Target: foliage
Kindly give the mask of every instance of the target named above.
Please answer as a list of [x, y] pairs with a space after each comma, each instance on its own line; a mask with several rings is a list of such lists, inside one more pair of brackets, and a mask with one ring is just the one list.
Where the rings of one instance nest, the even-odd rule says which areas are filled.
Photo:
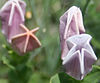
[[[38, 31], [37, 34], [36, 34], [42, 44], [41, 48], [39, 48], [29, 53], [28, 53], [24, 56], [19, 56], [11, 47], [7, 42], [5, 37], [4, 36], [1, 32], [1, 28], [0, 29], [0, 83], [44, 83], [67, 83], [65, 82], [72, 83], [99, 83], [100, 81], [100, 67], [97, 65], [100, 65], [100, 55], [99, 57], [100, 51], [100, 30], [99, 25], [100, 27], [100, 20], [99, 22], [100, 16], [100, 0], [89, 0], [89, 1], [88, 5], [86, 5], [88, 0], [24, 0], [27, 4], [26, 13], [29, 12], [32, 16], [31, 18], [25, 17], [26, 18], [25, 25], [31, 29], [36, 27], [40, 27], [39, 33]], [[61, 61], [60, 57], [61, 53], [60, 48], [59, 29], [59, 19], [62, 14], [72, 5], [75, 5], [79, 7], [83, 11], [84, 17], [84, 24], [87, 31], [87, 33], [91, 34], [93, 36], [92, 43], [91, 43], [96, 54], [98, 58], [98, 60], [93, 67], [93, 71], [86, 76], [84, 80], [80, 81], [78, 81], [65, 74], [61, 65]], [[2, 6], [6, 1], [7, 0], [0, 0], [0, 9]], [[1, 22], [0, 21], [0, 26], [1, 26]]]
[[[99, 77], [100, 73], [100, 67], [96, 66], [93, 66], [93, 69], [91, 73], [90, 73], [81, 81], [76, 80], [66, 74], [67, 73], [62, 72], [55, 75], [51, 78], [50, 83], [67, 83], [65, 82], [72, 83], [99, 83], [100, 79], [100, 75]], [[95, 77], [96, 77], [96, 78], [95, 79]]]

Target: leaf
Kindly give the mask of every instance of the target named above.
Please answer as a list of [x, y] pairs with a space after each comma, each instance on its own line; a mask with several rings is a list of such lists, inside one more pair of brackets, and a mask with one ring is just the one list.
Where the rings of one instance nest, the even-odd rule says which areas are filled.
[[80, 81], [74, 79], [65, 73], [62, 72], [62, 73], [57, 74], [52, 77], [50, 81], [50, 83], [80, 83]]
[[11, 65], [8, 59], [4, 56], [2, 58], [3, 63], [5, 64], [10, 68], [14, 70], [15, 70], [15, 67]]
[[91, 73], [88, 74], [85, 78], [82, 83], [99, 83], [100, 81], [100, 66], [93, 65], [93, 71], [92, 69]]
[[56, 76], [55, 74], [52, 78], [51, 76], [50, 83], [60, 83], [59, 77], [57, 73]]

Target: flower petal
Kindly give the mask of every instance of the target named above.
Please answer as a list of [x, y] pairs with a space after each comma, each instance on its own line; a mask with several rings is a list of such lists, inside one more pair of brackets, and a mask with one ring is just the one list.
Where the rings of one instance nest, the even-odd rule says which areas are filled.
[[24, 49], [26, 40], [26, 36], [25, 35], [18, 38], [12, 39], [12, 45], [13, 47], [18, 53], [23, 54], [24, 53]]
[[80, 61], [80, 54], [78, 50], [77, 52], [76, 52], [71, 56], [73, 56], [69, 61], [64, 64], [65, 69], [67, 74], [77, 79], [78, 80], [82, 79], [81, 69], [80, 66], [81, 66]]
[[86, 50], [84, 50], [84, 71], [85, 69], [84, 74], [85, 74], [89, 73], [92, 69], [92, 63], [93, 65], [95, 61], [96, 61], [94, 57], [92, 57], [92, 55]]
[[[5, 6], [1, 9], [0, 14], [0, 15], [2, 22], [2, 31], [6, 37], [9, 43], [11, 43], [11, 38], [16, 35], [20, 33], [24, 32], [20, 27], [19, 25], [22, 24], [24, 24], [24, 22], [22, 18], [19, 10], [16, 3], [13, 2], [13, 0], [11, 1], [9, 1], [5, 3], [6, 5], [7, 6], [3, 5]], [[25, 14], [25, 9], [26, 5], [21, 3], [19, 3], [22, 9], [23, 15]]]
[[61, 46], [61, 50], [62, 54], [61, 52], [61, 57], [62, 59], [65, 55], [66, 54], [67, 54], [69, 50], [68, 51], [68, 47], [66, 43], [66, 40], [70, 37], [77, 34], [81, 34], [85, 32], [85, 30], [83, 24], [82, 14], [79, 8], [75, 6], [71, 6], [73, 7], [69, 8], [69, 10], [64, 13], [60, 18], [60, 30], [59, 28], [60, 34], [60, 38]]

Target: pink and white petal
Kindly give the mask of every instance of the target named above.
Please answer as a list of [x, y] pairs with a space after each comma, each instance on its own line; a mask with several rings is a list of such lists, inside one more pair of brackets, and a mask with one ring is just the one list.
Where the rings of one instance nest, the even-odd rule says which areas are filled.
[[24, 13], [20, 5], [19, 4], [18, 2], [16, 5], [17, 9], [18, 7], [19, 14], [21, 17], [22, 21], [25, 21], [24, 17]]
[[[2, 31], [6, 37], [9, 43], [11, 43], [11, 38], [16, 35], [20, 33], [24, 32], [20, 27], [19, 25], [22, 24], [24, 24], [24, 20], [23, 22], [20, 15], [20, 13], [17, 7], [14, 6], [15, 7], [11, 7], [13, 6], [13, 3], [14, 2], [10, 1], [11, 3], [12, 4], [8, 5], [6, 9], [4, 9], [1, 13], [0, 11], [0, 15], [2, 22]], [[23, 9], [23, 13], [25, 14], [25, 9]], [[14, 12], [12, 9], [10, 8], [14, 8]], [[9, 23], [9, 18], [10, 20], [10, 26]], [[24, 5], [23, 8], [25, 8]], [[15, 2], [14, 4], [16, 4]], [[12, 15], [11, 13], [12, 11]], [[4, 6], [5, 6], [5, 5], [4, 4]]]
[[23, 54], [24, 54], [24, 49], [26, 41], [26, 35], [24, 36], [20, 36], [22, 37], [12, 39], [12, 45], [13, 47], [18, 53]]
[[91, 57], [95, 59], [96, 61], [97, 59], [97, 58], [92, 48], [89, 43], [90, 42], [86, 43], [89, 44], [84, 47], [91, 55]]
[[[66, 56], [62, 58], [63, 62], [62, 64], [64, 64], [70, 60], [77, 51], [76, 50], [76, 45], [74, 45], [69, 51], [67, 55]], [[79, 51], [79, 50], [78, 49], [78, 51]]]
[[81, 70], [80, 65], [81, 67], [80, 60], [80, 56], [81, 56], [78, 50], [77, 52], [73, 53], [75, 54], [71, 56], [73, 56], [69, 61], [64, 64], [64, 67], [67, 74], [78, 80], [81, 80], [82, 78]]
[[60, 34], [60, 38], [61, 44], [60, 42], [61, 46], [61, 49], [63, 49], [63, 43], [65, 42], [64, 35], [65, 30], [67, 21], [67, 13], [64, 14], [64, 15], [60, 17], [60, 29], [59, 30]]
[[11, 38], [16, 35], [22, 33], [26, 31], [24, 30], [21, 28], [20, 29], [20, 24], [24, 24], [24, 23], [21, 18], [19, 14], [19, 12], [17, 8], [15, 6], [15, 10], [14, 15], [12, 21], [13, 19], [12, 24], [12, 25], [8, 27], [8, 32], [7, 37], [8, 41], [11, 41]]
[[6, 2], [2, 8], [0, 9], [0, 13], [1, 15], [3, 11], [7, 10], [8, 6], [12, 4], [11, 1], [7, 1], [9, 2]]
[[87, 47], [88, 42], [86, 42], [92, 38], [90, 35], [86, 34], [81, 34], [79, 35], [75, 35], [71, 37], [70, 37], [66, 40], [74, 43], [77, 45], [82, 46], [84, 47], [86, 45]]
[[8, 24], [10, 13], [11, 5], [9, 5], [6, 9], [1, 12], [0, 11], [0, 15], [2, 23], [2, 33], [7, 36], [8, 32]]
[[67, 55], [69, 51], [66, 41], [63, 42], [63, 47], [61, 51], [61, 59], [62, 59]]
[[[66, 56], [66, 55], [68, 52], [68, 50], [69, 52], [68, 47], [66, 43], [66, 40], [70, 37], [74, 35], [76, 35], [80, 33], [84, 33], [84, 29], [79, 29], [82, 28], [80, 27], [84, 25], [79, 25], [78, 24], [79, 22], [77, 21], [82, 21], [82, 18], [81, 11], [79, 11], [79, 8], [75, 6], [72, 6], [72, 7], [68, 9], [69, 10], [65, 12], [60, 18], [60, 30], [59, 28], [60, 36], [60, 40], [61, 44], [60, 42], [61, 48], [61, 58], [65, 56]], [[81, 19], [78, 18], [79, 16], [80, 18]]]
[[92, 66], [96, 60], [95, 61], [94, 57], [92, 57], [91, 53], [85, 49], [84, 50], [84, 73], [85, 75], [91, 71], [92, 70]]
[[41, 46], [37, 43], [36, 39], [31, 36], [30, 36], [26, 50], [26, 52], [28, 52], [40, 47]]

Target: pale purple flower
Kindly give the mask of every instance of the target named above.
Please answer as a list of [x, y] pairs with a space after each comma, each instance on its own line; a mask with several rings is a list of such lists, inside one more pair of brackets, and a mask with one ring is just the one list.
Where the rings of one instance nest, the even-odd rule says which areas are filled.
[[92, 64], [94, 64], [94, 63], [97, 59], [97, 58], [92, 48], [89, 43], [90, 43], [90, 41], [92, 37], [90, 35], [86, 34], [85, 35], [85, 31], [83, 23], [82, 14], [80, 9], [75, 6], [72, 6], [68, 11], [64, 13], [65, 14], [61, 16], [60, 21], [60, 33], [61, 49], [61, 58], [63, 61], [62, 65], [63, 64], [67, 74], [78, 80], [82, 80], [84, 76], [92, 70]]
[[9, 43], [11, 43], [11, 38], [16, 35], [23, 32], [23, 31], [19, 26], [20, 24], [24, 24], [25, 19], [24, 18], [25, 13], [26, 3], [24, 1], [20, 0], [8, 0], [1, 9], [0, 11], [0, 15], [2, 22], [2, 31], [3, 33], [6, 37]]
[[65, 57], [68, 52], [68, 48], [66, 42], [67, 38], [73, 35], [77, 34], [81, 34], [85, 32], [85, 30], [83, 24], [82, 14], [79, 8], [75, 6], [72, 6], [69, 10], [64, 13], [60, 18], [60, 34], [61, 48], [62, 53], [61, 56], [63, 59], [64, 55]]
[[67, 56], [63, 58], [63, 65], [65, 66], [66, 72], [66, 73], [75, 78], [78, 80], [82, 80], [84, 76], [92, 70], [92, 65], [97, 59], [97, 58], [90, 44], [90, 41], [92, 37], [90, 35], [86, 34], [82, 34], [80, 35], [76, 35], [68, 38], [66, 42], [67, 42], [68, 47], [69, 51], [67, 55], [65, 55]]

